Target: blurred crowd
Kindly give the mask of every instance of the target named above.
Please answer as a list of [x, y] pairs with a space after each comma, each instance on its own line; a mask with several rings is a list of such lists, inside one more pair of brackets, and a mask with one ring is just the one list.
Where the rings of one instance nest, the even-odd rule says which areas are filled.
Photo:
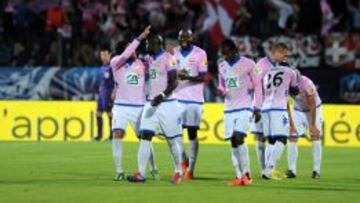
[[[121, 40], [128, 40], [138, 34], [147, 24], [151, 24], [154, 30], [160, 32], [165, 38], [176, 39], [179, 28], [191, 28], [194, 32], [195, 42], [207, 50], [211, 59], [216, 58], [216, 49], [211, 44], [207, 29], [204, 25], [209, 13], [206, 2], [220, 2], [213, 0], [2, 0], [0, 4], [0, 66], [36, 66], [40, 65], [57, 66], [94, 66], [100, 63], [98, 55], [100, 47], [106, 44], [112, 45]], [[314, 34], [321, 37], [325, 36], [330, 32], [360, 32], [360, 0], [237, 0], [241, 5], [234, 19], [231, 34], [236, 36], [249, 35], [264, 38], [279, 34], [290, 35], [295, 33]]]

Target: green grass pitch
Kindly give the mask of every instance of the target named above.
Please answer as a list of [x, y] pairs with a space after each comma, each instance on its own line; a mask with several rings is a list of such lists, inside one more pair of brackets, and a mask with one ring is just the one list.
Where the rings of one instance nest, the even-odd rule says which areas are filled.
[[[314, 180], [310, 178], [312, 165], [311, 148], [300, 148], [300, 153], [298, 166], [298, 178], [294, 180], [268, 181], [260, 179], [259, 169], [254, 148], [250, 146], [251, 165], [254, 182], [252, 186], [242, 187], [229, 187], [225, 184], [234, 177], [230, 160], [230, 147], [225, 145], [201, 145], [196, 174], [198, 179], [191, 181], [185, 181], [178, 185], [172, 185], [168, 182], [173, 170], [170, 154], [166, 144], [155, 144], [157, 164], [163, 177], [161, 181], [148, 180], [145, 184], [131, 184], [125, 181], [121, 182], [113, 182], [114, 168], [111, 155], [111, 146], [110, 142], [92, 143], [11, 143], [1, 142], [0, 147], [0, 203], [33, 202], [125, 202], [187, 202], [262, 202], [266, 203], [297, 202], [335, 202], [360, 202], [360, 150], [356, 148], [324, 148], [323, 159], [322, 176], [320, 180]], [[136, 169], [136, 154], [138, 146], [136, 143], [124, 143], [124, 169], [128, 175]], [[286, 154], [284, 154], [278, 169], [286, 169]]]

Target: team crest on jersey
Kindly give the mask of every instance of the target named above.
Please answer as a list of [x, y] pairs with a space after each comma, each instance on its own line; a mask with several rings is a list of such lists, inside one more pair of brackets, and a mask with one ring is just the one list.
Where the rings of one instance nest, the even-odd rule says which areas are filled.
[[235, 77], [227, 77], [225, 83], [226, 81], [226, 86], [229, 88], [234, 88], [238, 87], [238, 85], [237, 78]]
[[258, 66], [254, 66], [256, 67], [253, 69], [254, 74], [257, 75], [260, 73], [260, 68]]
[[130, 85], [138, 85], [139, 83], [139, 75], [135, 73], [128, 73], [126, 76], [126, 83]]

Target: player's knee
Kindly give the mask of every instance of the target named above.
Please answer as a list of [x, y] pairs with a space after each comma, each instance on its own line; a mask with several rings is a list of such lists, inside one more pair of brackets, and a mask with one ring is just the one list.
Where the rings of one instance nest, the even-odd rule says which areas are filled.
[[293, 142], [297, 143], [298, 139], [297, 137], [290, 137], [289, 140], [289, 142]]
[[102, 111], [97, 111], [96, 114], [97, 117], [102, 117]]
[[316, 135], [311, 135], [311, 139], [312, 141], [316, 141], [320, 140], [320, 136], [318, 135], [314, 136]]
[[262, 142], [266, 142], [266, 138], [265, 137], [261, 135], [257, 135], [256, 138], [257, 141]]
[[285, 145], [287, 144], [287, 138], [276, 138], [276, 141], [281, 142]]
[[143, 130], [142, 132], [141, 130], [140, 139], [151, 141], [153, 136], [156, 134], [152, 131], [147, 130]]
[[114, 130], [113, 133], [113, 137], [116, 139], [123, 139], [124, 135], [124, 132], [122, 130], [118, 129], [116, 130]]
[[240, 145], [244, 144], [245, 137], [243, 136], [241, 136], [233, 135], [231, 139], [231, 144], [233, 148], [235, 148], [239, 146]]
[[237, 143], [236, 136], [232, 136], [231, 139], [231, 144], [232, 148], [237, 148], [239, 144]]
[[197, 135], [198, 127], [190, 127], [188, 128], [187, 128], [189, 140], [195, 140], [197, 139]]
[[268, 139], [269, 144], [273, 145], [274, 143], [275, 145], [276, 139], [277, 138], [270, 137]]
[[112, 112], [110, 111], [106, 113], [108, 114], [107, 115], [108, 117], [112, 117]]

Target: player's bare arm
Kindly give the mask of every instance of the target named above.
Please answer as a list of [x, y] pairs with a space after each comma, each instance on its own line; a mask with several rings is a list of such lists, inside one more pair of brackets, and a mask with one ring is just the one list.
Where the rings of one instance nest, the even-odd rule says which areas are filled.
[[[310, 135], [313, 140], [315, 140], [319, 139], [320, 133], [319, 129], [317, 129], [316, 124], [316, 100], [314, 94], [309, 94], [307, 97], [307, 101], [309, 106], [310, 116], [310, 125], [309, 129], [310, 131]], [[314, 92], [314, 90], [306, 90], [309, 91]]]
[[176, 71], [172, 71], [168, 72], [168, 84], [166, 89], [161, 93], [154, 98], [151, 104], [153, 106], [158, 106], [163, 100], [164, 99], [168, 96], [174, 91], [177, 86], [177, 75]]

